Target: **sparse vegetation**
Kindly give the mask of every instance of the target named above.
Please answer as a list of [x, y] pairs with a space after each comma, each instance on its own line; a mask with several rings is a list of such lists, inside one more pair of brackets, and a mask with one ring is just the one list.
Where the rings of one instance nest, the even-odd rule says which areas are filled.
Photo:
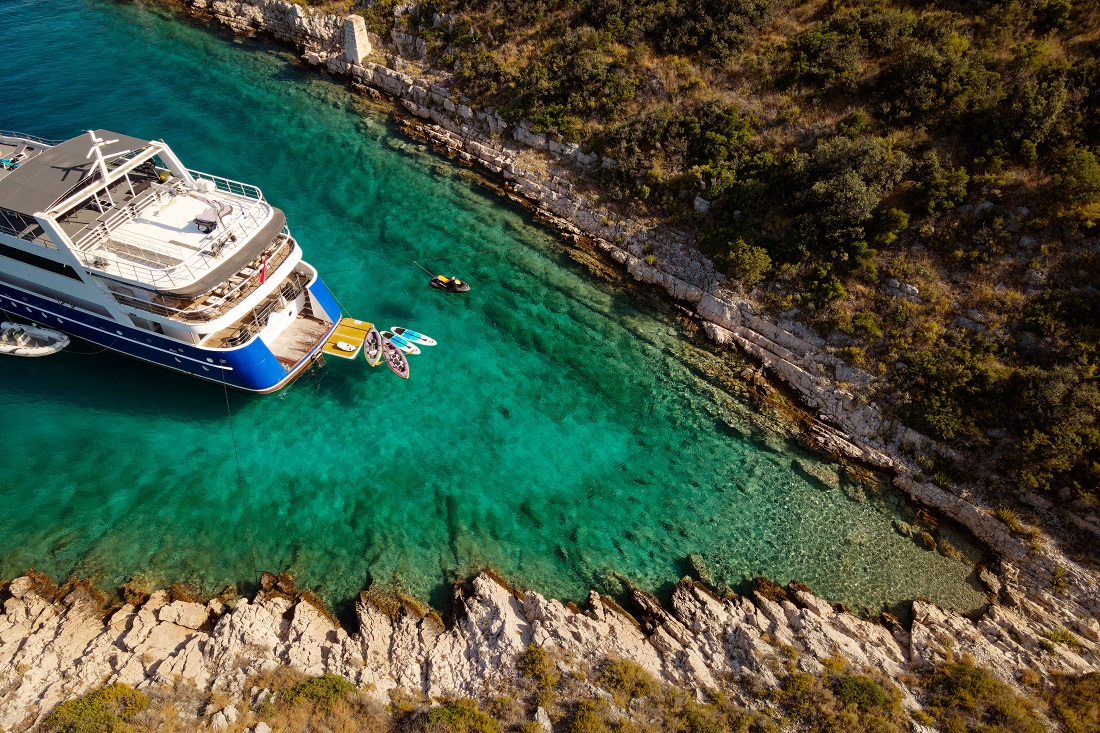
[[123, 684], [114, 684], [79, 698], [62, 703], [51, 712], [42, 723], [41, 730], [50, 733], [120, 733], [129, 729], [128, 722], [149, 705], [148, 697], [143, 693]]
[[964, 663], [946, 663], [924, 677], [924, 681], [930, 700], [926, 710], [945, 733], [977, 733], [987, 731], [997, 731], [1005, 733], [1044, 733], [1045, 729], [1037, 716], [1035, 703], [1017, 695], [1006, 685], [983, 668]]
[[649, 696], [657, 690], [657, 684], [653, 677], [635, 662], [628, 660], [612, 660], [606, 662], [600, 672], [599, 681], [602, 687], [612, 693], [617, 705], [624, 706], [629, 704], [635, 699]]
[[1080, 650], [1082, 646], [1079, 639], [1070, 631], [1063, 627], [1047, 633], [1044, 635], [1048, 640], [1065, 645], [1075, 650]]
[[356, 690], [356, 686], [345, 678], [327, 673], [319, 677], [307, 678], [284, 689], [279, 699], [284, 703], [290, 705], [308, 704], [320, 710], [325, 711], [331, 710], [336, 703], [343, 700]]
[[1077, 677], [1061, 676], [1056, 678], [1053, 691], [1048, 695], [1051, 708], [1066, 728], [1069, 733], [1088, 733], [1092, 731], [1100, 730], [1100, 673], [1093, 673]]
[[[146, 694], [118, 683], [60, 705], [46, 717], [41, 729], [50, 733], [181, 732], [205, 728], [203, 720], [233, 704], [239, 716], [231, 731], [252, 728], [262, 720], [276, 733], [466, 733], [537, 733], [541, 728], [533, 719], [543, 684], [553, 684], [561, 696], [547, 706], [555, 730], [570, 733], [719, 733], [777, 733], [788, 728], [813, 733], [908, 733], [911, 720], [950, 733], [1042, 733], [1037, 711], [1044, 702], [1070, 733], [1092, 732], [1100, 719], [1100, 674], [1056, 677], [1043, 693], [1043, 702], [1022, 697], [985, 670], [967, 662], [946, 663], [924, 673], [902, 677], [926, 709], [907, 715], [901, 705], [902, 695], [895, 683], [868, 670], [854, 670], [841, 658], [825, 659], [821, 674], [790, 671], [776, 691], [761, 690], [751, 678], [724, 678], [723, 689], [739, 686], [751, 698], [770, 701], [771, 713], [751, 712], [730, 701], [725, 692], [711, 691], [705, 699], [696, 699], [696, 692], [660, 683], [633, 662], [609, 659], [591, 669], [552, 676], [545, 675], [548, 658], [528, 651], [517, 683], [500, 683], [482, 699], [454, 698], [433, 700], [397, 687], [385, 707], [337, 676], [307, 677], [285, 666], [248, 678], [244, 700], [233, 701], [222, 692], [203, 693], [189, 684], [150, 688]], [[1033, 673], [1020, 680], [1029, 687], [1041, 688], [1041, 678]]]

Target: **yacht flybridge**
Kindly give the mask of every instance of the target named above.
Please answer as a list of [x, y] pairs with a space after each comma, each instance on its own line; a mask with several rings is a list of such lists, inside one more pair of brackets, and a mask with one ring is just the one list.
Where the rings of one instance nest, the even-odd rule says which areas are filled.
[[0, 310], [146, 361], [248, 391], [271, 392], [288, 383], [316, 358], [341, 317], [339, 307], [289, 232], [283, 212], [269, 204], [257, 187], [186, 168], [164, 142], [141, 140], [101, 129], [66, 141], [51, 141], [24, 134], [0, 131]]

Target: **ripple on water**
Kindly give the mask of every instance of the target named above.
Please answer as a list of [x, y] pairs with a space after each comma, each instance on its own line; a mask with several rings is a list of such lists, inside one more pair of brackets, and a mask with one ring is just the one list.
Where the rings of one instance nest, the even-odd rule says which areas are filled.
[[[770, 430], [755, 408], [706, 380], [736, 369], [735, 357], [696, 347], [661, 304], [594, 280], [521, 211], [473, 186], [446, 163], [400, 145], [383, 118], [362, 118], [344, 88], [291, 66], [288, 55], [247, 40], [232, 42], [143, 8], [91, 0], [7, 0], [4, 13], [14, 28], [49, 27], [49, 33], [17, 33], [0, 48], [0, 86], [35, 102], [5, 113], [4, 126], [60, 138], [92, 126], [165, 139], [194, 167], [257, 183], [286, 212], [299, 242], [349, 312], [387, 326], [407, 324], [435, 336], [441, 344], [412, 359], [413, 377], [407, 384], [360, 362], [324, 365], [273, 397], [229, 396], [244, 483], [240, 489], [222, 390], [81, 346], [48, 360], [0, 361], [6, 451], [0, 472], [0, 574], [10, 575], [32, 565], [58, 576], [76, 573], [113, 587], [138, 574], [213, 590], [252, 577], [248, 527], [261, 568], [286, 569], [336, 603], [370, 582], [396, 583], [425, 598], [457, 577], [490, 564], [525, 587], [579, 601], [590, 587], [615, 593], [628, 581], [656, 591], [677, 580], [693, 553], [718, 585], [734, 587], [755, 575], [801, 580], [831, 599], [869, 610], [919, 595], [967, 609], [981, 603], [965, 565], [924, 550], [891, 529], [892, 518], [914, 519], [873, 486], [860, 501], [843, 475], [831, 489], [805, 467], [839, 470]], [[475, 286], [466, 298], [432, 291], [413, 260], [463, 276]], [[81, 64], [72, 66], [66, 43], [82, 38]]]

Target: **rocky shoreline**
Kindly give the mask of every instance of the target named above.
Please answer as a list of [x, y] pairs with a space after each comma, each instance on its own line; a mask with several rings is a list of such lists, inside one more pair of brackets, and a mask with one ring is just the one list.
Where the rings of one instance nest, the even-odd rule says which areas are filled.
[[[794, 648], [800, 670], [815, 671], [825, 658], [840, 655], [856, 667], [874, 669], [906, 689], [905, 671], [965, 653], [1009, 684], [1017, 684], [1025, 669], [1041, 676], [1100, 671], [1100, 585], [1096, 572], [1065, 555], [1049, 537], [1008, 527], [980, 497], [924, 482], [908, 455], [931, 441], [879, 415], [865, 390], [871, 378], [823, 351], [819, 338], [791, 322], [771, 323], [732, 289], [679, 233], [650, 223], [620, 219], [581, 188], [575, 170], [599, 164], [595, 158], [452, 98], [443, 75], [417, 65], [415, 39], [396, 33], [384, 44], [350, 20], [308, 9], [287, 0], [182, 0], [189, 11], [241, 33], [265, 33], [297, 47], [305, 61], [346, 79], [354, 88], [395, 101], [406, 133], [501, 180], [506, 189], [561, 232], [603, 253], [638, 281], [659, 286], [692, 310], [716, 344], [737, 347], [792, 389], [817, 415], [810, 428], [819, 448], [894, 472], [898, 489], [964, 525], [999, 558], [979, 574], [989, 590], [990, 606], [975, 620], [917, 599], [912, 625], [865, 620], [831, 606], [801, 587], [761, 589], [747, 597], [720, 598], [698, 583], [684, 581], [673, 592], [670, 608], [635, 590], [630, 616], [593, 592], [583, 613], [533, 592], [517, 595], [485, 573], [456, 592], [457, 619], [450, 626], [413, 602], [363, 595], [355, 607], [359, 629], [349, 634], [312, 602], [270, 584], [250, 601], [194, 603], [154, 592], [141, 606], [125, 605], [106, 614], [94, 594], [80, 584], [56, 598], [30, 574], [7, 585], [0, 625], [0, 724], [5, 730], [39, 721], [57, 703], [116, 680], [141, 687], [189, 682], [199, 689], [241, 695], [248, 676], [284, 664], [311, 675], [334, 672], [382, 697], [400, 687], [427, 695], [481, 695], [492, 683], [514, 675], [516, 658], [529, 643], [559, 651], [580, 664], [608, 656], [634, 660], [660, 680], [697, 689], [727, 689], [729, 676], [750, 675], [759, 686], [776, 687], [785, 649]], [[1068, 633], [1074, 643], [1052, 642]], [[917, 705], [910, 690], [906, 705]]]
[[358, 629], [348, 633], [306, 594], [295, 595], [287, 577], [266, 574], [260, 591], [250, 600], [195, 602], [172, 599], [167, 591], [155, 591], [140, 604], [104, 609], [101, 595], [76, 582], [61, 589], [31, 572], [6, 584], [0, 626], [0, 725], [5, 731], [32, 727], [60, 702], [120, 682], [141, 689], [184, 685], [234, 702], [206, 711], [204, 723], [223, 729], [256, 702], [249, 698], [252, 679], [285, 665], [312, 677], [330, 673], [346, 678], [385, 704], [396, 691], [437, 699], [455, 696], [484, 697], [517, 677], [517, 661], [530, 644], [554, 653], [563, 671], [590, 669], [607, 658], [633, 661], [657, 680], [698, 692], [721, 691], [748, 708], [763, 706], [759, 690], [776, 689], [792, 670], [820, 674], [830, 659], [843, 658], [850, 669], [885, 676], [901, 689], [906, 711], [921, 709], [911, 672], [962, 657], [1015, 686], [1023, 675], [1078, 674], [1100, 670], [1096, 626], [1077, 645], [1053, 644], [1039, 633], [1028, 603], [1019, 606], [995, 605], [976, 622], [923, 600], [914, 601], [912, 623], [907, 626], [888, 616], [881, 621], [862, 619], [821, 599], [799, 583], [784, 588], [760, 579], [749, 596], [719, 596], [700, 583], [686, 578], [673, 589], [668, 607], [652, 596], [634, 589], [629, 613], [592, 591], [584, 611], [533, 592], [517, 593], [487, 571], [455, 589], [455, 620], [450, 624], [409, 598], [362, 592], [355, 606]]

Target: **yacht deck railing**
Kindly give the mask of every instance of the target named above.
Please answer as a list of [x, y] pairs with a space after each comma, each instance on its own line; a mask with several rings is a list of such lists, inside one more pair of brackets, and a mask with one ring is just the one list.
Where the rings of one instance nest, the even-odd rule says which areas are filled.
[[214, 183], [217, 189], [225, 192], [259, 201], [264, 202], [265, 200], [261, 191], [258, 187], [218, 176], [194, 170], [188, 169], [188, 173], [194, 178], [198, 180], [208, 180]]
[[110, 287], [111, 295], [121, 304], [140, 309], [163, 317], [192, 322], [207, 322], [218, 318], [258, 288], [267, 279], [266, 275], [274, 272], [283, 264], [293, 251], [296, 243], [292, 236], [285, 232], [277, 237], [274, 246], [269, 248], [255, 261], [228, 280], [224, 285], [202, 301], [183, 308], [177, 308], [161, 302], [154, 302], [121, 292], [115, 287]]
[[51, 147], [58, 145], [65, 141], [59, 140], [52, 140], [29, 134], [14, 131], [0, 130], [0, 137], [12, 138]]
[[[165, 191], [148, 195], [141, 195], [113, 211], [73, 241], [75, 248], [80, 251], [86, 264], [110, 272], [111, 265], [119, 276], [159, 287], [170, 287], [193, 282], [209, 269], [203, 258], [218, 254], [225, 245], [232, 241], [242, 241], [261, 229], [265, 219], [259, 215], [266, 212], [266, 207], [237, 204], [241, 213], [223, 226], [199, 240], [197, 250], [182, 260], [164, 251], [164, 242], [135, 232], [126, 232], [114, 240], [112, 235], [125, 225], [135, 220], [149, 207], [161, 201]], [[210, 176], [218, 190], [236, 197], [266, 203], [257, 187]], [[110, 240], [117, 241], [116, 253], [100, 251], [113, 248], [106, 245], [93, 253], [97, 246]], [[125, 259], [128, 253], [147, 263], [141, 264]], [[187, 195], [181, 189], [170, 195]]]

